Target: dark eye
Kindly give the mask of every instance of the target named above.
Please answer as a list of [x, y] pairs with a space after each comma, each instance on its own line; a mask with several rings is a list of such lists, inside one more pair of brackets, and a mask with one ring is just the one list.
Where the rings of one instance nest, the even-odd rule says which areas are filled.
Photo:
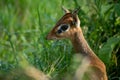
[[65, 24], [63, 25], [62, 25], [60, 29], [63, 31], [66, 31], [67, 30], [69, 26]]
[[68, 31], [69, 25], [65, 24], [61, 24], [63, 25], [60, 25], [58, 29], [57, 34], [61, 34], [61, 33], [66, 31], [67, 29]]

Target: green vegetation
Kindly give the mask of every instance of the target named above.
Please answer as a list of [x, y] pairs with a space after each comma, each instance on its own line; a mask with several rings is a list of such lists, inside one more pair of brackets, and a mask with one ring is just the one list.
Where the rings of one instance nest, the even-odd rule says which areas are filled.
[[64, 14], [62, 11], [61, 6], [65, 6], [67, 8], [73, 9], [79, 6], [80, 6], [81, 10], [80, 9], [79, 15], [81, 22], [81, 26], [83, 30], [84, 35], [91, 47], [98, 56], [103, 60], [107, 67], [107, 69], [109, 80], [120, 80], [120, 72], [119, 74], [120, 68], [120, 15], [120, 0], [66, 0], [49, 0], [51, 1], [45, 0], [0, 0], [0, 80], [1, 80], [6, 77], [10, 77], [5, 79], [10, 80], [31, 80], [24, 77], [26, 76], [21, 77], [22, 73], [16, 68], [24, 68], [31, 65], [42, 71], [46, 74], [52, 78], [55, 78], [56, 76], [60, 76], [64, 73], [68, 71], [69, 71], [71, 62], [72, 55], [74, 54], [71, 43], [67, 40], [51, 41], [44, 40], [47, 34], [54, 26], [59, 18]]

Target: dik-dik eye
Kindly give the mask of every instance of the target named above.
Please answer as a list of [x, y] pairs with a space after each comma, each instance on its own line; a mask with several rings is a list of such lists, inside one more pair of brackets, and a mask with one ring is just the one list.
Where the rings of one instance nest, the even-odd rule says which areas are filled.
[[68, 30], [70, 26], [67, 24], [63, 24], [59, 26], [57, 33], [59, 34]]

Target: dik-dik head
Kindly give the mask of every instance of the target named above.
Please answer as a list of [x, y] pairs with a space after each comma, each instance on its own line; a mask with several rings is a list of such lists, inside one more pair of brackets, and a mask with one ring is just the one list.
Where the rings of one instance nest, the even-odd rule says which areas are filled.
[[65, 13], [63, 17], [57, 22], [55, 26], [50, 32], [47, 36], [46, 38], [49, 40], [50, 39], [58, 39], [67, 38], [71, 38], [76, 31], [77, 30], [81, 27], [79, 27], [80, 25], [80, 21], [77, 15], [78, 12], [80, 8], [76, 9], [72, 11], [66, 10], [68, 9], [63, 8], [63, 9]]

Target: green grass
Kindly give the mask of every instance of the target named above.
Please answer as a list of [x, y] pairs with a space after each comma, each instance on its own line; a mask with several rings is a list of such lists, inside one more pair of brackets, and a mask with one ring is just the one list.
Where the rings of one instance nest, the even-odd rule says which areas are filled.
[[[45, 38], [47, 34], [54, 26], [59, 18], [61, 18], [64, 13], [63, 12], [61, 8], [63, 5], [69, 9], [73, 9], [78, 6], [81, 6], [81, 11], [79, 12], [79, 16], [81, 20], [81, 25], [83, 29], [84, 34], [86, 38], [93, 50], [97, 53], [99, 52], [100, 53], [103, 49], [106, 53], [97, 54], [106, 64], [107, 65], [108, 75], [110, 80], [114, 80], [115, 79], [111, 79], [115, 77], [119, 78], [120, 74], [116, 72], [119, 70], [120, 63], [119, 65], [119, 55], [118, 55], [120, 44], [119, 45], [120, 39], [120, 34], [119, 36], [120, 26], [120, 16], [119, 12], [120, 12], [116, 7], [120, 7], [117, 2], [113, 4], [114, 3], [108, 4], [108, 2], [106, 1], [101, 1], [101, 2], [98, 0], [98, 2], [93, 0], [89, 2], [86, 0], [68, 0], [70, 1], [64, 0], [33, 0], [35, 1], [29, 0], [0, 0], [0, 54], [0, 78], [9, 76], [12, 73], [10, 72], [14, 73], [15, 70], [20, 67], [26, 67], [29, 65], [32, 65], [41, 71], [50, 76], [53, 78], [68, 71], [69, 71], [69, 67], [71, 63], [72, 54], [74, 54], [74, 52], [72, 48], [72, 46], [69, 40], [49, 41], [48, 42]], [[30, 79], [26, 79], [23, 75], [23, 78], [19, 78], [19, 73], [18, 71], [18, 75], [14, 75], [11, 79], [20, 80], [28, 80]], [[114, 46], [109, 48], [109, 49], [104, 48], [105, 44], [109, 46], [114, 45]], [[116, 10], [116, 16], [113, 15], [115, 10]], [[113, 73], [114, 69], [116, 70], [115, 74]], [[106, 62], [105, 56], [108, 57]], [[109, 52], [109, 56], [107, 56], [107, 52]], [[115, 42], [116, 38], [118, 42]], [[118, 64], [115, 67], [114, 64]], [[114, 58], [111, 56], [114, 55]], [[107, 51], [109, 50], [113, 50], [111, 51]], [[28, 65], [26, 65], [27, 62]], [[15, 77], [18, 76], [18, 78]]]
[[[0, 70], [2, 75], [2, 72], [9, 72], [12, 70], [17, 68], [18, 67], [24, 66], [24, 64], [21, 64], [21, 59], [20, 55], [31, 65], [33, 65], [40, 70], [51, 76], [54, 76], [61, 72], [61, 73], [66, 70], [66, 67], [69, 66], [71, 53], [72, 47], [71, 48], [68, 44], [70, 43], [67, 41], [47, 41], [45, 38], [49, 30], [53, 27], [56, 22], [57, 19], [55, 18], [61, 17], [58, 15], [62, 15], [61, 5], [61, 1], [57, 1], [53, 0], [54, 1], [49, 1], [49, 5], [47, 0], [42, 1], [38, 0], [36, 0], [33, 2], [30, 0], [25, 1], [23, 0], [19, 1], [9, 0], [7, 2], [3, 1], [1, 1], [0, 17], [0, 42]], [[58, 10], [59, 8], [59, 12]]]

